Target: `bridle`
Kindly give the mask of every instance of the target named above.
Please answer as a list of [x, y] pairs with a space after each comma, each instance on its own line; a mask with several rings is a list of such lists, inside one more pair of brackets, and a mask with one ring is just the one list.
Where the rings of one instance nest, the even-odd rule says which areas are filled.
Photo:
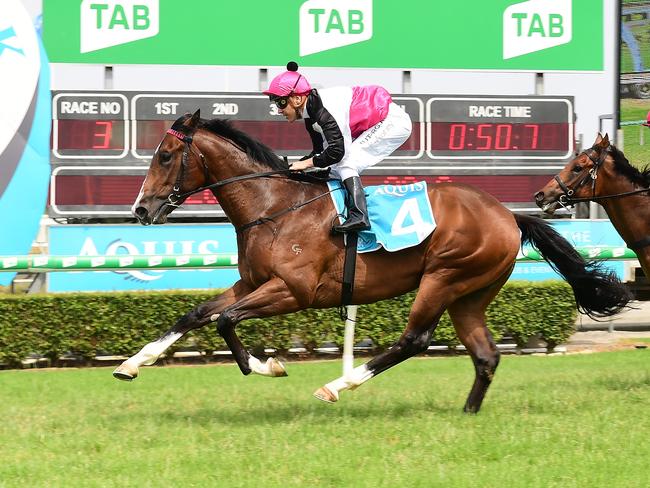
[[[179, 207], [183, 200], [197, 191], [181, 193], [181, 189], [185, 175], [188, 170], [188, 157], [189, 153], [192, 149], [193, 135], [188, 134], [172, 129], [168, 129], [167, 133], [177, 138], [185, 144], [183, 151], [180, 170], [179, 171], [171, 193], [169, 194], [165, 204], [168, 206]], [[198, 148], [195, 148], [204, 170], [205, 181], [207, 182], [209, 178], [209, 173], [204, 156]]]
[[[595, 187], [598, 176], [598, 171], [611, 151], [611, 146], [607, 146], [606, 148], [602, 149], [598, 157], [594, 157], [594, 153], [598, 154], [594, 146], [593, 147], [581, 152], [580, 155], [586, 155], [593, 163], [593, 167], [571, 188], [562, 181], [559, 174], [555, 175], [554, 179], [562, 190], [563, 194], [559, 197], [558, 202], [565, 208], [576, 203], [591, 201], [596, 201], [627, 196], [646, 192], [650, 191], [649, 188], [614, 194], [597, 196], [595, 194]], [[592, 195], [588, 197], [572, 198], [575, 192], [584, 185], [590, 181], [591, 180]]]
[[[572, 205], [578, 202], [591, 200], [598, 197], [595, 196], [595, 186], [598, 175], [598, 170], [606, 158], [609, 153], [609, 147], [601, 151], [600, 155], [596, 159], [590, 151], [596, 152], [593, 147], [584, 151], [579, 155], [585, 155], [594, 163], [593, 167], [575, 184], [573, 188], [569, 188], [561, 179], [559, 174], [554, 175], [554, 179], [559, 185], [563, 192], [559, 199], [559, 203], [566, 208], [566, 205]], [[575, 192], [589, 181], [591, 179], [592, 193], [592, 198], [572, 198]]]

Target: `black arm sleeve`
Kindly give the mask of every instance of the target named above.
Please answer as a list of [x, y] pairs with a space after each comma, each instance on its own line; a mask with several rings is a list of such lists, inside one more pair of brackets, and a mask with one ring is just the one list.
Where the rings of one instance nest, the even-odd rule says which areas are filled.
[[[307, 106], [307, 110], [309, 114], [314, 114], [308, 125], [306, 120], [307, 129], [310, 133], [316, 154], [313, 156], [314, 166], [324, 168], [340, 162], [345, 154], [344, 139], [341, 130], [333, 116], [326, 110], [316, 90], [313, 90], [308, 99]], [[320, 136], [312, 127], [313, 123], [318, 123], [323, 132], [323, 136], [327, 142], [328, 146], [322, 151], [323, 146], [321, 142]], [[318, 148], [315, 141], [318, 137]]]
[[322, 127], [324, 136], [328, 144], [327, 148], [321, 153], [314, 156], [314, 165], [318, 167], [328, 167], [341, 161], [345, 153], [344, 143], [344, 139], [340, 129], [334, 118], [326, 111], [327, 116], [322, 119], [321, 127]]
[[300, 160], [301, 161], [311, 158], [313, 158], [316, 154], [320, 154], [323, 150], [323, 142], [321, 136], [313, 128], [311, 124], [311, 119], [305, 119], [305, 127], [308, 132], [312, 142], [312, 151], [307, 155], [302, 157]]

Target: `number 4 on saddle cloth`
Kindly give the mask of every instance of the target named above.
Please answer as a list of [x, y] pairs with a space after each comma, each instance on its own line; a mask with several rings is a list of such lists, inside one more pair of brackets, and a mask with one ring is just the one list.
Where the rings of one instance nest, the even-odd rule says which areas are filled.
[[[357, 249], [359, 253], [371, 252], [383, 247], [388, 251], [393, 252], [417, 245], [433, 232], [436, 226], [428, 196], [426, 182], [415, 182], [407, 185], [390, 185], [370, 186], [365, 188], [367, 207], [371, 225], [369, 230], [359, 232]], [[328, 184], [336, 210], [339, 216], [347, 214], [344, 198], [345, 190], [333, 191], [342, 187], [340, 180], [329, 180]]]

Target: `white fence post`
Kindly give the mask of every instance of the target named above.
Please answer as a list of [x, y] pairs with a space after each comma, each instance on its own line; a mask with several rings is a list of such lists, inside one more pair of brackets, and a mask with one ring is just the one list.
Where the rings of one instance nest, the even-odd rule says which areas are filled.
[[344, 346], [342, 359], [343, 365], [343, 376], [346, 377], [350, 374], [354, 367], [354, 357], [353, 350], [354, 344], [355, 322], [356, 319], [358, 306], [352, 305], [347, 307], [347, 318], [345, 323], [344, 338]]

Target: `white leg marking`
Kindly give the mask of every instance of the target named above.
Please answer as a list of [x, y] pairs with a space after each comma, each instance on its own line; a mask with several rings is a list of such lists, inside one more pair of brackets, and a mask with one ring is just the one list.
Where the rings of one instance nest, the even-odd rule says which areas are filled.
[[217, 313], [210, 316], [210, 321], [213, 322], [217, 321], [217, 320], [220, 315], [220, 314]]
[[137, 367], [144, 365], [150, 365], [154, 364], [161, 354], [175, 342], [182, 337], [183, 334], [177, 332], [165, 336], [156, 341], [150, 343], [144, 346], [138, 353], [127, 360], [126, 362]]
[[249, 367], [251, 368], [252, 372], [256, 374], [265, 375], [264, 366], [259, 359], [258, 359], [252, 355], [250, 355], [248, 362]]
[[335, 380], [325, 385], [336, 397], [338, 400], [339, 392], [346, 390], [354, 389], [367, 381], [373, 377], [373, 373], [367, 368], [366, 363], [353, 369], [350, 373]]
[[[251, 369], [253, 373], [265, 376], [273, 377], [280, 376], [286, 376], [286, 371], [285, 373], [284, 367], [281, 363], [273, 358], [269, 357], [266, 362], [267, 363], [263, 363], [258, 359], [251, 355], [249, 358], [248, 364]], [[275, 372], [274, 369], [274, 364], [275, 366]]]

